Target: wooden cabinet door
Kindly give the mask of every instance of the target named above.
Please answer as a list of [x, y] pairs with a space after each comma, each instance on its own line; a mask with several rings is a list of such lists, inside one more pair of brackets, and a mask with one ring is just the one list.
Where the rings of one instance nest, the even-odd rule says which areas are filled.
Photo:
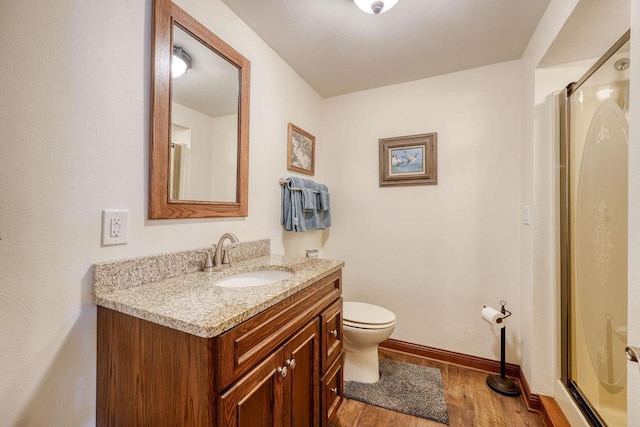
[[283, 350], [279, 349], [266, 358], [263, 362], [249, 372], [226, 392], [218, 398], [218, 425], [232, 427], [279, 427], [284, 425], [284, 395], [285, 385], [288, 380], [286, 376], [287, 370], [283, 370]]
[[320, 352], [319, 333], [319, 320], [316, 318], [305, 326], [284, 345], [285, 364], [289, 369], [289, 380], [285, 389], [285, 426], [302, 427], [314, 427], [319, 425], [320, 414], [319, 401], [320, 392], [319, 375], [319, 356]]

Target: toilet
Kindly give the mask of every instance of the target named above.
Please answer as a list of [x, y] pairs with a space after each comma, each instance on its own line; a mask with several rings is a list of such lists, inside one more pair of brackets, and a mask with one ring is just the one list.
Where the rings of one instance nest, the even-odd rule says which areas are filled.
[[374, 383], [379, 380], [378, 345], [392, 335], [395, 325], [395, 314], [389, 310], [375, 305], [359, 302], [343, 302], [343, 330], [345, 357], [344, 368], [344, 381], [356, 381], [364, 383]]

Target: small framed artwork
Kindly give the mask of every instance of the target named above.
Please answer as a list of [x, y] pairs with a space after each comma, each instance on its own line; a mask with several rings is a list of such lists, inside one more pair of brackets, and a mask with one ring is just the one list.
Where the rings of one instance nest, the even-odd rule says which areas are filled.
[[437, 184], [437, 133], [429, 133], [416, 135], [379, 139], [379, 186], [433, 185]]
[[293, 171], [304, 173], [310, 175], [314, 176], [315, 150], [315, 137], [307, 132], [289, 122], [288, 129], [287, 169]]

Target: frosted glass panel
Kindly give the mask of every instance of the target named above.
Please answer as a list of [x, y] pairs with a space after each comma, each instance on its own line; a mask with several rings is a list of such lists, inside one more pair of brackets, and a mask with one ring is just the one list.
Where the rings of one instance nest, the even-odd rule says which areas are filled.
[[628, 43], [596, 71], [570, 98], [569, 198], [571, 260], [570, 307], [571, 343], [570, 378], [602, 420], [609, 426], [626, 426], [626, 360], [624, 352], [627, 341], [627, 224], [628, 90], [628, 70], [619, 70], [614, 66], [615, 62], [628, 55]]

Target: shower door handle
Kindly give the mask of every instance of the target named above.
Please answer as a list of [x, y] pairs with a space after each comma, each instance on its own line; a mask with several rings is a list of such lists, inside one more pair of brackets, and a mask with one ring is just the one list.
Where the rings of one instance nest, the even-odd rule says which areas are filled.
[[[627, 359], [632, 362], [639, 363], [640, 361], [640, 348], [631, 346], [627, 346], [625, 350], [625, 354]], [[640, 370], [640, 365], [639, 368]]]

